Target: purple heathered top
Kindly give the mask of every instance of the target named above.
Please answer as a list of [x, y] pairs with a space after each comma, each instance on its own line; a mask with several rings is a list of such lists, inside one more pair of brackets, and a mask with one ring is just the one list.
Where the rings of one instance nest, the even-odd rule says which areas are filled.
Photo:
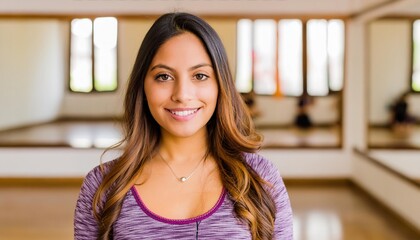
[[[147, 209], [134, 187], [126, 193], [120, 215], [113, 226], [113, 239], [177, 239], [182, 240], [205, 239], [218, 240], [235, 239], [233, 240], [252, 239], [248, 226], [244, 224], [235, 216], [233, 208], [233, 202], [230, 198], [227, 192], [223, 190], [216, 205], [207, 212], [199, 216], [193, 218], [181, 220], [172, 220], [157, 215]], [[275, 239], [282, 240], [293, 240], [292, 212], [288, 195], [281, 177], [276, 167], [268, 160], [257, 154], [250, 154], [246, 153], [245, 158], [248, 164], [265, 180], [271, 183], [274, 188], [268, 188], [276, 203], [277, 209], [275, 224]], [[99, 185], [102, 178], [101, 170], [97, 167], [88, 173], [82, 186], [75, 210], [74, 229], [74, 239], [79, 240], [89, 240], [97, 238], [98, 224], [93, 216], [92, 207], [92, 202], [93, 196]]]

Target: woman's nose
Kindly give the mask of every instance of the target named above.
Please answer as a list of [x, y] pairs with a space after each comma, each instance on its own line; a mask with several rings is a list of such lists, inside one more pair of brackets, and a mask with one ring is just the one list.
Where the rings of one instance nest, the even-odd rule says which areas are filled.
[[191, 100], [194, 94], [194, 85], [192, 81], [186, 77], [184, 77], [184, 78], [176, 80], [174, 86], [171, 99], [176, 102], [185, 102]]

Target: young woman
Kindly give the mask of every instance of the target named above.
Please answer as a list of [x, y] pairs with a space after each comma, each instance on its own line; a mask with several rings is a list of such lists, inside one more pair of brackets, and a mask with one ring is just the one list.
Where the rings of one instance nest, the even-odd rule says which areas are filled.
[[228, 65], [226, 54], [221, 41], [215, 31], [202, 19], [188, 13], [170, 13], [160, 17], [150, 29], [142, 43], [130, 79], [125, 100], [125, 112], [124, 119], [125, 135], [122, 155], [118, 159], [104, 164], [88, 173], [82, 186], [75, 213], [75, 239], [248, 239], [259, 240], [279, 239], [292, 240], [292, 213], [286, 189], [276, 167], [266, 159], [255, 153], [260, 148], [261, 138], [255, 133], [245, 105], [236, 91]]

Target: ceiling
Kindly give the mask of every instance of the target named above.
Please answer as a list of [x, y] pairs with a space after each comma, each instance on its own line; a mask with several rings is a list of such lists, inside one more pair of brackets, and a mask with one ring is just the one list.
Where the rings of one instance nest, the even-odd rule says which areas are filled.
[[388, 9], [385, 14], [420, 16], [420, 0], [0, 0], [0, 15], [80, 15], [87, 14], [102, 15], [106, 14], [117, 15], [128, 15], [159, 14], [172, 11], [186, 11], [198, 14], [215, 15], [321, 15], [344, 16], [356, 16], [380, 9]]

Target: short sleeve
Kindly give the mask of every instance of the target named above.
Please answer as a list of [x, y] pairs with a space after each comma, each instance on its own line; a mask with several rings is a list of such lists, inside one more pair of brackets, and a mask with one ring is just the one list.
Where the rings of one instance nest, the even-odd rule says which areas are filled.
[[257, 154], [246, 154], [245, 157], [248, 163], [265, 181], [269, 182], [273, 186], [268, 189], [272, 196], [275, 202], [277, 211], [276, 216], [274, 229], [275, 233], [275, 240], [293, 240], [293, 221], [292, 210], [288, 194], [285, 186], [277, 167], [273, 163], [267, 159]]
[[92, 204], [94, 195], [102, 179], [102, 175], [99, 167], [96, 167], [87, 174], [82, 185], [76, 205], [74, 219], [74, 240], [91, 240], [97, 238], [98, 229], [98, 225], [96, 220], [93, 214]]

